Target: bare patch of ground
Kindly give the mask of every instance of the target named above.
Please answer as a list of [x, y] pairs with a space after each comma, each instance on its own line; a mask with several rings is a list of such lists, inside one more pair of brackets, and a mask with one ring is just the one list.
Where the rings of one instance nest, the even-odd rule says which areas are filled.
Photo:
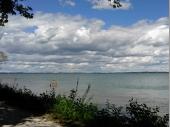
[[17, 108], [15, 107], [16, 108], [7, 105], [3, 102], [0, 102], [0, 127], [62, 127], [61, 125], [53, 121], [48, 119], [46, 115], [42, 116], [35, 116], [28, 112]]

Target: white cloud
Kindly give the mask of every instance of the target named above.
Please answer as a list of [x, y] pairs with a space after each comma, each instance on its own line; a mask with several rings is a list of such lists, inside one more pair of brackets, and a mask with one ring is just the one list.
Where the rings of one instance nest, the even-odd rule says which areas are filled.
[[58, 0], [58, 3], [63, 6], [67, 5], [68, 6], [75, 6], [76, 4], [74, 0]]
[[[87, 0], [92, 4], [92, 8], [95, 9], [100, 9], [98, 10], [103, 9], [110, 9], [108, 10], [113, 9], [112, 4], [113, 6], [113, 2], [108, 2], [108, 0]], [[123, 7], [117, 8], [115, 9], [127, 10], [133, 7], [132, 6], [132, 5], [130, 0], [125, 0], [120, 2], [122, 6]]]
[[1, 72], [72, 72], [104, 72], [127, 71], [168, 71], [168, 56], [169, 52], [168, 43], [169, 38], [168, 33], [169, 29], [168, 24], [168, 18], [161, 18], [155, 21], [150, 21], [144, 20], [127, 27], [116, 26], [114, 25], [107, 29], [103, 29], [104, 22], [97, 19], [86, 19], [79, 16], [73, 16], [61, 14], [40, 13], [36, 13], [35, 18], [29, 21], [21, 17], [10, 17], [9, 23], [2, 31], [3, 35], [0, 41], [0, 50], [9, 55], [8, 56], [8, 61], [1, 65]]

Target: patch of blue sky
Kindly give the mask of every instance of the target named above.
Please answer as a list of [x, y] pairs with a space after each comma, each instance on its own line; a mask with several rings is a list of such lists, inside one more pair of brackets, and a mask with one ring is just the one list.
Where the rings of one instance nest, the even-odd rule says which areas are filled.
[[168, 0], [130, 0], [131, 5], [132, 7], [126, 10], [122, 10], [108, 9], [110, 10], [104, 9], [94, 9], [92, 8], [92, 4], [88, 1], [90, 0], [75, 0], [73, 1], [77, 4], [74, 6], [67, 6], [69, 5], [63, 6], [59, 5], [59, 2], [56, 2], [59, 0], [43, 0], [45, 1], [39, 0], [29, 0], [29, 1], [25, 3], [29, 4], [34, 10], [34, 12], [39, 11], [46, 13], [62, 13], [72, 15], [80, 15], [85, 18], [91, 19], [95, 18], [103, 20], [105, 22], [105, 26], [106, 28], [111, 26], [112, 25], [128, 26], [137, 22], [138, 21], [147, 19], [148, 20], [156, 20], [160, 18], [161, 17], [167, 17], [168, 15]]
[[33, 27], [28, 27], [23, 30], [25, 32], [30, 33], [34, 33], [37, 28], [36, 26], [31, 26]]

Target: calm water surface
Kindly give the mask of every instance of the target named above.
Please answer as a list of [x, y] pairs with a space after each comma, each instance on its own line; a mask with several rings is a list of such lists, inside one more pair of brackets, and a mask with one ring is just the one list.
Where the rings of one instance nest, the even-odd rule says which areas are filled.
[[0, 74], [0, 81], [3, 82], [10, 83], [10, 85], [12, 85], [18, 83], [19, 87], [21, 87], [25, 86], [30, 89], [36, 93], [39, 93], [43, 91], [49, 90], [49, 85], [52, 80], [57, 80], [58, 84], [56, 91], [58, 93], [64, 94], [68, 94], [70, 89], [75, 88], [77, 79], [79, 79], [79, 92], [81, 96], [86, 89], [88, 84], [91, 84], [91, 90], [89, 94], [89, 97], [93, 97], [93, 101], [101, 105], [103, 105], [106, 101], [106, 99], [118, 105], [125, 105], [131, 97], [137, 98], [140, 102], [144, 102], [152, 106], [160, 106], [162, 114], [163, 113], [168, 113], [169, 95], [168, 96], [169, 90], [168, 92], [169, 87], [168, 78], [168, 73], [121, 73], [103, 74], [94, 73], [96, 74], [76, 73], [61, 73], [57, 74]]

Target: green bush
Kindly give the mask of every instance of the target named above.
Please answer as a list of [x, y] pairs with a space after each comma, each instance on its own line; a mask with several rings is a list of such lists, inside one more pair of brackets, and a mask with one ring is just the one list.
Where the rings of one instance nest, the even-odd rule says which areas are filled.
[[129, 115], [128, 119], [127, 123], [128, 122], [129, 127], [168, 127], [168, 125], [169, 115], [167, 114], [163, 116], [162, 117], [158, 115], [159, 111], [159, 109], [160, 108], [156, 107], [155, 108], [149, 107], [145, 104], [140, 104], [132, 98], [133, 99], [129, 100], [129, 105], [127, 105], [126, 110], [127, 114]]
[[52, 105], [53, 105], [55, 98], [55, 94], [54, 89], [50, 89], [52, 90], [48, 92], [47, 91], [39, 95], [39, 96], [32, 93], [32, 91], [24, 87], [25, 88], [21, 89], [17, 88], [17, 86], [9, 87], [8, 84], [4, 84], [0, 83], [0, 101], [6, 101], [4, 102], [10, 105], [18, 107], [23, 109], [28, 110], [33, 113], [43, 113], [48, 112]]
[[87, 95], [90, 88], [89, 86], [82, 97], [77, 97], [77, 90], [75, 90], [73, 89], [68, 97], [64, 96], [60, 96], [60, 95], [56, 97], [56, 101], [54, 105], [53, 104], [52, 112], [55, 117], [64, 119], [74, 121], [79, 121], [83, 122], [88, 121], [94, 118], [94, 116], [97, 111], [97, 106], [91, 103], [85, 103], [85, 100]]
[[140, 104], [132, 98], [133, 99], [129, 100], [129, 104], [125, 107], [126, 112], [124, 112], [122, 111], [123, 107], [117, 107], [113, 104], [111, 104], [108, 102], [106, 103], [106, 107], [99, 110], [98, 111], [93, 120], [89, 121], [86, 124], [87, 127], [95, 127], [93, 126], [102, 127], [168, 127], [169, 119], [169, 115], [167, 114], [163, 116], [159, 116], [159, 109], [160, 108], [156, 107], [155, 108], [149, 107], [145, 104]]

